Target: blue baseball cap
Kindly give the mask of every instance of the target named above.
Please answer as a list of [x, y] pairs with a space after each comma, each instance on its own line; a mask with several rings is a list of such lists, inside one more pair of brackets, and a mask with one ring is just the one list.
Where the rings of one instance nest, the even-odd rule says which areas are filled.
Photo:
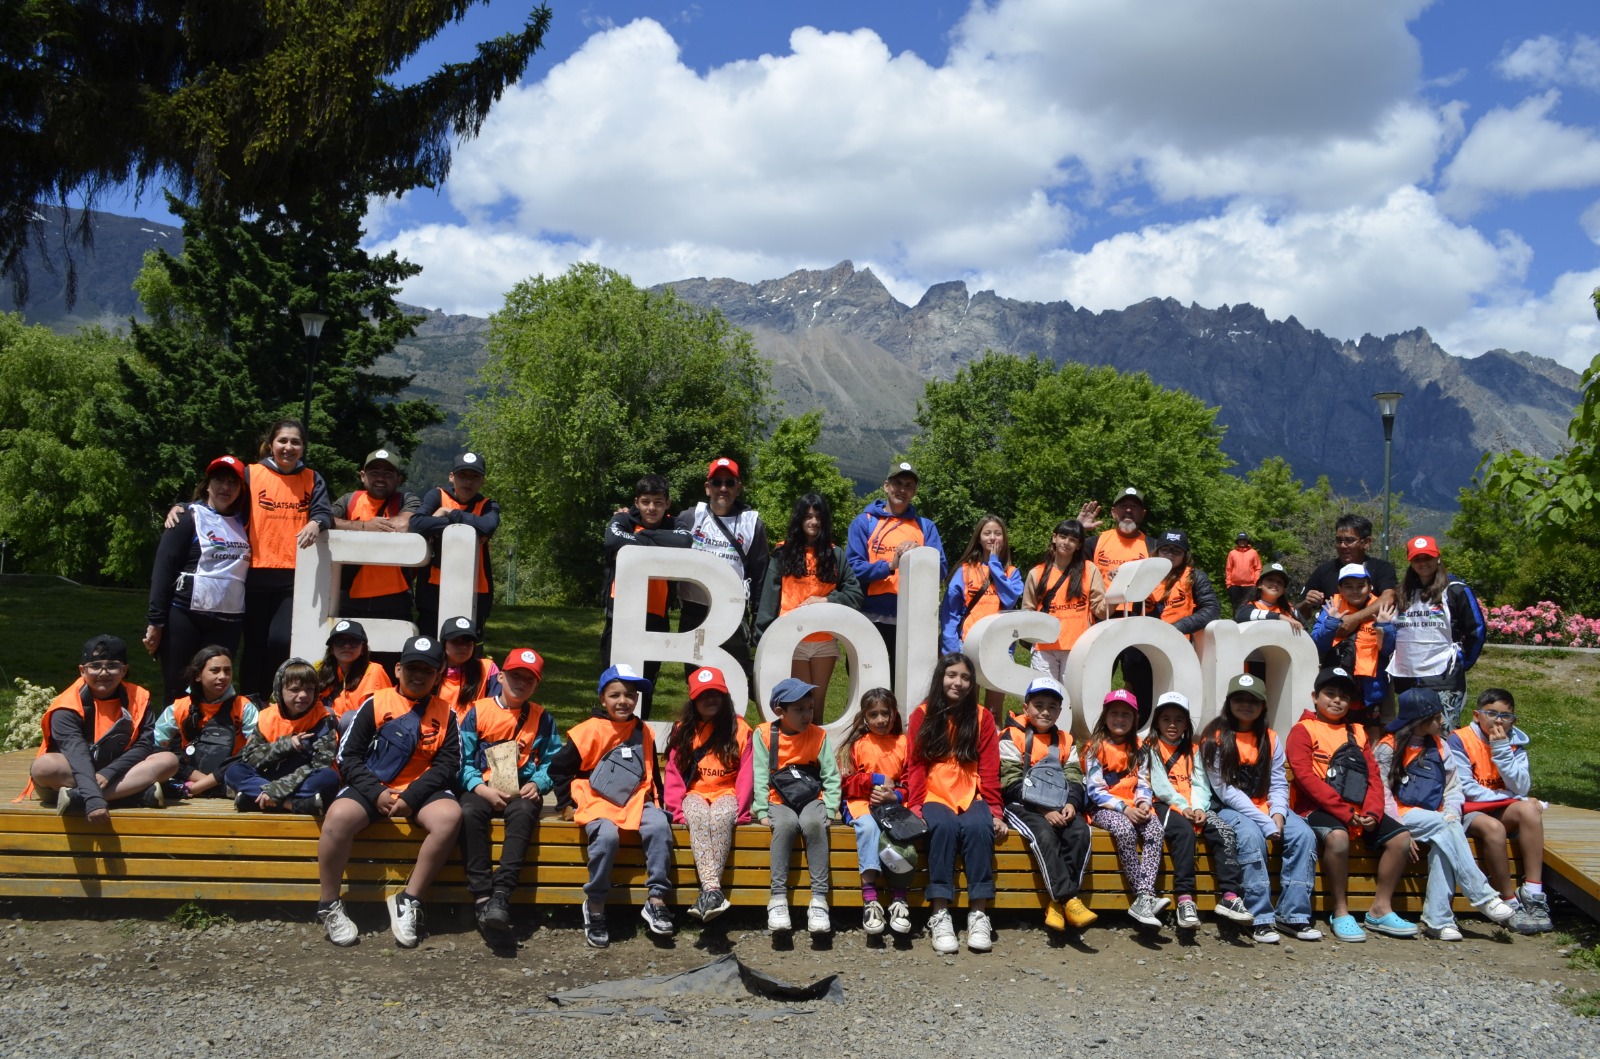
[[1388, 733], [1395, 733], [1412, 722], [1419, 721], [1444, 712], [1446, 708], [1437, 691], [1427, 688], [1417, 688], [1413, 687], [1400, 694], [1397, 701], [1397, 716], [1385, 726]]
[[601, 694], [609, 683], [616, 681], [637, 685], [643, 693], [647, 694], [653, 692], [653, 682], [639, 675], [630, 665], [621, 664], [609, 667], [601, 675], [597, 684], [597, 694]]
[[773, 706], [783, 705], [799, 701], [807, 697], [817, 687], [796, 678], [788, 677], [778, 682], [771, 691], [769, 702]]

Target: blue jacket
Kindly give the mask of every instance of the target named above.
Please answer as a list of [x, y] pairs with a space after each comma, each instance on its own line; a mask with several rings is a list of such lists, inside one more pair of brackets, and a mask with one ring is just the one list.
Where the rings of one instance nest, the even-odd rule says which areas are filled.
[[893, 593], [872, 594], [868, 591], [873, 583], [882, 580], [895, 572], [887, 561], [869, 561], [867, 544], [884, 521], [894, 519], [915, 520], [920, 527], [925, 545], [936, 549], [940, 558], [940, 580], [947, 576], [947, 562], [939, 533], [931, 521], [918, 515], [916, 507], [911, 504], [899, 517], [893, 514], [884, 500], [878, 500], [871, 503], [851, 524], [848, 535], [846, 554], [851, 569], [867, 594], [861, 610], [870, 618], [895, 615], [899, 597]]
[[[965, 582], [966, 564], [959, 567], [951, 578], [941, 603], [940, 620], [941, 651], [945, 653], [962, 651], [962, 628], [965, 618], [967, 586]], [[1015, 608], [1023, 593], [1024, 577], [1021, 571], [1014, 568], [1009, 576], [997, 555], [988, 559], [991, 590], [998, 600], [1002, 611], [1007, 611]]]
[[[1377, 623], [1373, 619], [1380, 636], [1379, 653], [1375, 676], [1353, 676], [1365, 705], [1371, 707], [1381, 703], [1387, 694], [1389, 686], [1387, 668], [1389, 659], [1393, 652], [1395, 640], [1395, 628], [1393, 622]], [[1310, 634], [1319, 652], [1320, 662], [1324, 667], [1344, 664], [1332, 655], [1335, 639], [1342, 625], [1341, 617], [1322, 610]]]

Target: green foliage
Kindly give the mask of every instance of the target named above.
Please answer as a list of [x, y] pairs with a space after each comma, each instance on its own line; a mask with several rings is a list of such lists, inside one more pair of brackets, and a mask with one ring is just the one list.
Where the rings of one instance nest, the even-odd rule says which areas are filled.
[[795, 501], [804, 494], [814, 492], [826, 498], [832, 508], [836, 539], [842, 544], [845, 529], [860, 509], [851, 481], [842, 474], [835, 458], [815, 451], [823, 426], [823, 413], [819, 408], [798, 417], [787, 417], [779, 423], [772, 435], [757, 446], [743, 498], [759, 511], [773, 536], [774, 545], [781, 538]]
[[132, 577], [142, 566], [142, 541], [152, 530], [142, 518], [129, 472], [128, 450], [102, 428], [101, 418], [121, 406], [116, 360], [126, 349], [125, 341], [100, 329], [87, 329], [72, 337], [58, 336], [42, 326], [26, 327], [18, 315], [0, 315], [0, 535], [12, 540], [7, 552], [10, 569], [70, 576]]
[[0, 743], [0, 753], [14, 751], [36, 749], [40, 744], [42, 733], [42, 720], [45, 710], [56, 694], [49, 688], [37, 686], [20, 677], [13, 681], [17, 690], [10, 706], [10, 711]]
[[612, 512], [629, 501], [637, 479], [645, 473], [663, 473], [672, 485], [675, 507], [701, 498], [707, 463], [718, 455], [729, 455], [744, 466], [763, 435], [770, 402], [769, 373], [748, 335], [717, 312], [685, 304], [670, 292], [646, 292], [615, 271], [584, 263], [551, 280], [539, 275], [516, 285], [491, 321], [488, 359], [481, 378], [485, 395], [475, 401], [465, 423], [473, 445], [485, 454], [492, 476], [490, 488], [521, 540], [522, 555], [552, 580], [542, 597], [594, 598], [602, 576], [601, 527]]
[[1009, 518], [1014, 553], [1024, 560], [1042, 553], [1057, 520], [1076, 515], [1084, 500], [1107, 501], [1125, 485], [1137, 485], [1149, 498], [1152, 527], [1186, 529], [1202, 565], [1219, 568], [1242, 489], [1223, 473], [1229, 463], [1220, 446], [1223, 431], [1215, 422], [1216, 411], [1190, 395], [1161, 388], [1142, 373], [1124, 375], [1108, 367], [1092, 368], [1070, 363], [1057, 368], [1036, 357], [1026, 359], [991, 352], [963, 367], [950, 382], [929, 382], [917, 416], [920, 432], [908, 452], [922, 479], [917, 502], [955, 549], [985, 512], [995, 511]]
[[1497, 491], [1477, 479], [1460, 493], [1460, 509], [1447, 532], [1454, 544], [1443, 551], [1447, 568], [1467, 580], [1486, 605], [1531, 606], [1547, 599], [1569, 612], [1600, 616], [1600, 526], [1592, 522], [1569, 522], [1563, 539], [1551, 540], [1522, 521], [1523, 506], [1507, 492]]
[[[473, 61], [448, 65], [404, 88], [389, 80], [419, 48], [452, 23], [461, 22], [481, 0], [285, 0], [213, 0], [200, 6], [183, 0], [8, 3], [0, 46], [0, 79], [9, 119], [0, 125], [0, 156], [7, 159], [0, 186], [0, 269], [13, 275], [25, 300], [26, 277], [13, 271], [29, 237], [43, 238], [31, 219], [35, 201], [81, 199], [91, 208], [101, 192], [121, 184], [164, 185], [217, 211], [238, 214], [297, 207], [316, 191], [340, 187], [390, 194], [439, 183], [449, 170], [452, 143], [476, 134], [494, 101], [520, 76], [549, 24], [549, 10], [533, 9], [522, 31], [482, 43]], [[89, 212], [84, 209], [76, 235], [87, 241]]]
[[233, 918], [227, 912], [214, 910], [207, 907], [198, 895], [191, 900], [182, 904], [168, 916], [168, 921], [180, 928], [186, 930], [204, 931], [214, 926], [224, 926], [233, 923]]
[[[1372, 554], [1382, 556], [1382, 498], [1354, 498], [1335, 495], [1325, 475], [1308, 490], [1294, 475], [1291, 466], [1280, 457], [1270, 457], [1246, 474], [1238, 512], [1241, 524], [1232, 533], [1242, 530], [1250, 534], [1254, 546], [1261, 553], [1264, 563], [1278, 562], [1286, 567], [1292, 586], [1302, 585], [1314, 567], [1334, 555], [1332, 540], [1338, 519], [1347, 513], [1368, 517], [1375, 527]], [[1399, 544], [1407, 535], [1410, 519], [1396, 493], [1391, 504], [1391, 554], [1404, 552]]]
[[360, 247], [365, 199], [354, 195], [338, 201], [313, 194], [302, 217], [278, 206], [246, 219], [218, 217], [171, 199], [171, 207], [184, 221], [184, 251], [176, 258], [159, 249], [148, 255], [136, 287], [152, 323], [132, 325], [136, 355], [126, 359], [120, 376], [127, 389], [126, 407], [109, 417], [111, 430], [142, 458], [130, 467], [146, 505], [157, 511], [189, 497], [205, 463], [226, 451], [252, 462], [260, 437], [277, 416], [302, 414], [308, 346], [296, 312], [318, 307], [330, 316], [317, 343], [308, 464], [320, 470], [332, 489], [353, 481], [360, 457], [381, 442], [406, 454], [415, 444], [418, 430], [443, 418], [429, 401], [395, 400], [410, 378], [372, 373], [372, 364], [413, 331], [418, 318], [402, 314], [395, 300], [399, 282], [420, 270], [391, 253], [375, 259]]

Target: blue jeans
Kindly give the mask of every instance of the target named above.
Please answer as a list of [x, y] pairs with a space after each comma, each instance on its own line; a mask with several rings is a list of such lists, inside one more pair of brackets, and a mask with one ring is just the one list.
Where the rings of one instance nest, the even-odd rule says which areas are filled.
[[1242, 877], [1241, 897], [1258, 925], [1271, 924], [1275, 919], [1289, 925], [1299, 926], [1311, 923], [1311, 898], [1315, 880], [1317, 840], [1314, 832], [1297, 813], [1286, 814], [1280, 850], [1281, 855], [1279, 899], [1275, 909], [1271, 903], [1270, 882], [1266, 859], [1268, 838], [1256, 822], [1231, 808], [1223, 807], [1217, 815], [1235, 830], [1237, 854]]
[[852, 817], [849, 822], [854, 831], [860, 872], [864, 874], [868, 872], [880, 872], [882, 868], [879, 854], [880, 828], [869, 811], [858, 817]]
[[1452, 902], [1458, 883], [1464, 897], [1475, 906], [1481, 906], [1499, 895], [1476, 863], [1460, 821], [1448, 821], [1441, 813], [1412, 807], [1405, 812], [1403, 822], [1416, 841], [1428, 843], [1429, 869], [1422, 920], [1429, 927], [1438, 929], [1455, 923]]
[[955, 859], [959, 851], [966, 872], [968, 899], [988, 899], [996, 895], [993, 868], [993, 814], [981, 798], [973, 801], [966, 810], [958, 813], [941, 804], [930, 802], [923, 804], [922, 816], [928, 827], [928, 882], [924, 894], [929, 900], [954, 898]]

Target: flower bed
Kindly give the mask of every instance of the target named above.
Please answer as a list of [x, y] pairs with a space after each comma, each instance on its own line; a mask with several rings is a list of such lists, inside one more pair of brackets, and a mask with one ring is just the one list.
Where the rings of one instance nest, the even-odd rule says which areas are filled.
[[1600, 620], [1576, 614], [1567, 615], [1553, 602], [1544, 601], [1524, 609], [1507, 606], [1488, 609], [1486, 619], [1489, 643], [1502, 644], [1600, 648]]

